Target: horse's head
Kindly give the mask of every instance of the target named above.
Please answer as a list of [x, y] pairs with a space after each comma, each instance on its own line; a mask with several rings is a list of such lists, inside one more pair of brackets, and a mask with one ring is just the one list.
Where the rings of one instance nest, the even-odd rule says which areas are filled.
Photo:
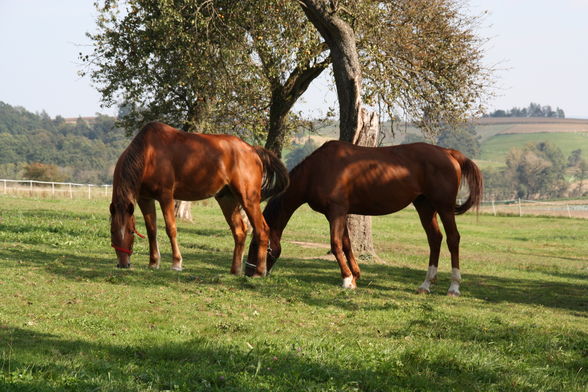
[[[269, 273], [276, 262], [280, 256], [281, 252], [280, 238], [274, 232], [270, 231], [270, 239], [268, 244], [266, 264], [267, 268], [266, 273]], [[257, 258], [259, 247], [258, 243], [254, 240], [252, 240], [250, 245], [248, 254], [247, 259], [245, 271], [245, 275], [251, 277], [256, 273], [256, 269], [258, 261]]]
[[134, 213], [134, 204], [131, 202], [121, 204], [117, 203], [110, 203], [111, 225], [111, 245], [115, 250], [118, 260], [117, 267], [122, 268], [129, 268], [131, 265], [130, 261], [131, 257], [134, 240], [134, 234], [136, 233]]

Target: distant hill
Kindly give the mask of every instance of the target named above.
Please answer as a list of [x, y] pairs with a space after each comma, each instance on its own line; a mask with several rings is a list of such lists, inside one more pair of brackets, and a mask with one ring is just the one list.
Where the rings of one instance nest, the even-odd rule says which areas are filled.
[[[528, 143], [545, 141], [555, 143], [567, 157], [573, 150], [582, 149], [584, 156], [588, 156], [588, 119], [538, 118], [526, 118], [509, 117], [505, 118], [480, 118], [471, 122], [480, 138], [481, 146], [481, 166], [503, 166], [506, 153], [516, 147], [522, 147]], [[386, 121], [381, 127], [385, 134], [384, 145], [400, 144], [410, 135], [421, 135], [421, 131], [412, 124], [401, 122], [394, 125], [394, 137], [390, 131], [390, 123]], [[319, 130], [318, 135], [310, 135], [318, 144], [322, 144], [326, 139], [338, 139], [338, 125], [334, 122]], [[306, 137], [310, 137], [308, 133], [300, 136], [295, 140], [299, 143]]]
[[584, 156], [588, 155], [588, 120], [584, 119], [531, 118], [483, 118], [475, 122], [476, 132], [481, 138], [481, 165], [500, 166], [504, 165], [506, 154], [513, 148], [520, 148], [529, 143], [550, 142], [560, 148], [566, 157], [570, 155], [572, 151], [580, 149], [584, 152]]
[[0, 178], [22, 178], [23, 169], [27, 164], [38, 163], [57, 166], [61, 179], [78, 182], [107, 183], [111, 182], [111, 173], [116, 160], [129, 141], [124, 131], [115, 127], [115, 118], [102, 115], [90, 118], [66, 119], [60, 116], [51, 119], [46, 113], [32, 113], [21, 107], [16, 107], [0, 102]]

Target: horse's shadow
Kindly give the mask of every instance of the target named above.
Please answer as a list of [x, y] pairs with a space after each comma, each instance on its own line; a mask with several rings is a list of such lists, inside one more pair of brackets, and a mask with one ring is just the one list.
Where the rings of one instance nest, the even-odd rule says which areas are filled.
[[[204, 249], [187, 249], [184, 260], [185, 270], [180, 273], [168, 270], [168, 255], [162, 255], [161, 270], [151, 270], [147, 268], [148, 256], [144, 254], [133, 256], [134, 269], [122, 270], [115, 268], [115, 260], [108, 252], [101, 258], [88, 257], [83, 254], [59, 254], [57, 248], [55, 252], [17, 248], [0, 249], [0, 258], [14, 261], [14, 267], [21, 268], [29, 265], [40, 266], [50, 273], [71, 280], [82, 280], [103, 281], [114, 284], [135, 285], [144, 287], [154, 285], [172, 286], [178, 282], [197, 282], [194, 284], [219, 283], [218, 276], [229, 275], [231, 253], [227, 251]], [[472, 297], [491, 303], [507, 302], [542, 306], [588, 313], [588, 284], [583, 284], [525, 278], [512, 278], [469, 273], [464, 275], [462, 286], [463, 298]], [[313, 306], [337, 305], [344, 308], [349, 306], [343, 301], [333, 301], [332, 294], [320, 296], [308, 294], [315, 288], [330, 289], [340, 284], [340, 275], [336, 262], [321, 260], [303, 260], [284, 257], [276, 264], [269, 278], [260, 280], [260, 284], [246, 284], [252, 280], [244, 278], [224, 280], [223, 284], [235, 285], [241, 289], [258, 291], [258, 295], [266, 296], [279, 293], [290, 298], [297, 298]], [[364, 264], [362, 266], [362, 277], [359, 281], [357, 291], [369, 290], [371, 295], [403, 298], [408, 294], [415, 293], [425, 274], [425, 269], [402, 267], [386, 264]], [[440, 273], [437, 285], [433, 287], [433, 295], [445, 295], [450, 280], [448, 273]], [[581, 279], [587, 277], [581, 274], [546, 273], [558, 277]], [[286, 284], [289, 279], [297, 280], [300, 284]]]
[[[588, 280], [583, 284], [525, 278], [511, 278], [488, 275], [467, 273], [463, 275], [462, 294], [465, 298], [472, 297], [491, 303], [515, 303], [542, 306], [581, 312], [585, 312], [588, 318]], [[418, 286], [425, 277], [426, 270], [383, 264], [362, 264], [362, 277], [358, 282], [357, 290], [361, 290], [363, 286], [378, 290], [392, 297], [398, 292], [405, 292], [415, 293]], [[296, 278], [309, 284], [313, 283], [340, 284], [339, 270], [336, 265], [329, 269], [314, 267], [319, 261], [296, 264]], [[438, 277], [437, 283], [433, 286], [432, 295], [445, 295], [450, 283], [450, 274], [441, 272]], [[553, 276], [577, 279], [586, 279], [588, 275], [561, 273], [556, 272], [548, 274]], [[389, 280], [393, 282], [392, 288], [390, 284], [369, 283], [373, 279], [379, 282]]]

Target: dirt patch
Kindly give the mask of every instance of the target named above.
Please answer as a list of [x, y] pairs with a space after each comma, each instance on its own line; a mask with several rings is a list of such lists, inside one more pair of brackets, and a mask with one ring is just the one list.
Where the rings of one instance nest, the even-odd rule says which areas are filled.
[[[330, 246], [326, 244], [320, 243], [309, 242], [297, 241], [288, 241], [292, 244], [294, 244], [304, 248], [313, 249], [321, 249], [330, 250]], [[320, 256], [311, 256], [301, 257], [301, 259], [306, 260], [315, 260], [315, 259], [332, 261], [336, 260], [333, 254], [329, 253], [325, 253], [324, 255]]]
[[297, 241], [290, 241], [291, 244], [294, 244], [300, 246], [304, 248], [313, 248], [326, 249], [330, 249], [330, 246], [326, 244], [320, 243], [307, 242]]

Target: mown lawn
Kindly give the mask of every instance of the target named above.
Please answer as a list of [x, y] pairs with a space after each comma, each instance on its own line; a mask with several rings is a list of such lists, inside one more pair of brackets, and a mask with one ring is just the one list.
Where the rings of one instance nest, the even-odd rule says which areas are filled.
[[269, 278], [252, 280], [228, 275], [233, 242], [219, 210], [213, 203], [194, 207], [195, 223], [180, 223], [179, 236], [186, 269], [181, 273], [170, 271], [170, 249], [163, 230], [159, 235], [163, 258], [161, 271], [148, 270], [147, 241], [136, 242], [133, 270], [117, 270], [109, 238], [108, 201], [24, 200], [0, 195], [0, 391], [480, 391], [587, 391], [588, 379], [588, 221], [562, 218], [467, 216], [457, 218], [462, 236], [462, 297], [453, 299], [445, 295], [449, 282], [448, 251], [443, 250], [439, 281], [430, 296], [414, 294], [425, 275], [428, 248], [415, 211], [407, 210], [391, 216], [374, 218], [375, 243], [383, 263], [362, 263], [363, 276], [356, 291], [342, 290], [338, 268], [322, 247], [303, 247], [290, 241], [328, 244], [326, 219], [306, 208], [296, 213], [284, 236], [283, 255]]

